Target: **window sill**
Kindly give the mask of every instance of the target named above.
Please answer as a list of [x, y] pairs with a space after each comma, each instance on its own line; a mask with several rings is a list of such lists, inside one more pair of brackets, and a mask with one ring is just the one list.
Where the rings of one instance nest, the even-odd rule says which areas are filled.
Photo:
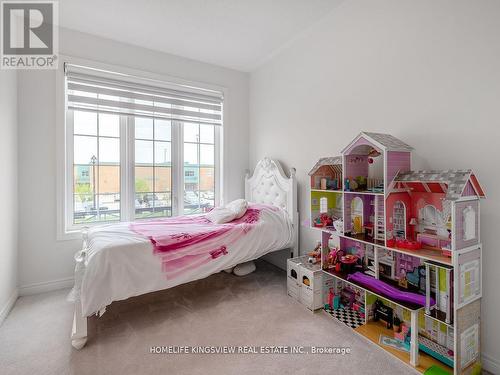
[[82, 228], [77, 229], [75, 228], [76, 229], [66, 230], [57, 233], [57, 241], [62, 241], [81, 240], [82, 238]]

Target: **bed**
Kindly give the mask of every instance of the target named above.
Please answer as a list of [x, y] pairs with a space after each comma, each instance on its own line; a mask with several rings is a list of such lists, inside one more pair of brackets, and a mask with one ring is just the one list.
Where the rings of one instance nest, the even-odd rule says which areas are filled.
[[[71, 336], [72, 346], [77, 349], [83, 348], [87, 341], [87, 317], [104, 313], [107, 306], [113, 302], [172, 287], [209, 276], [213, 274], [278, 250], [290, 249], [290, 257], [298, 256], [298, 231], [297, 188], [295, 169], [291, 168], [289, 178], [284, 172], [279, 162], [265, 157], [257, 163], [253, 174], [247, 173], [245, 179], [245, 198], [249, 203], [249, 208], [244, 216], [234, 222], [218, 226], [209, 222], [204, 215], [158, 220], [140, 224], [122, 223], [97, 226], [83, 230], [83, 248], [75, 256], [75, 284], [69, 298], [74, 302], [74, 316]], [[196, 242], [191, 235], [193, 231], [204, 231], [211, 224], [209, 236], [212, 250], [204, 252], [206, 241]], [[164, 227], [165, 235], [157, 237], [148, 234], [157, 232]], [[176, 246], [175, 251], [170, 251], [172, 243]]]

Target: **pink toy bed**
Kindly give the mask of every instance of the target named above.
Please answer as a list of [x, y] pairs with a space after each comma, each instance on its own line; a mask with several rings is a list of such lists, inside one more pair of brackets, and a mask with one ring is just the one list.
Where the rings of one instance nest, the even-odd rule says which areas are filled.
[[75, 304], [75, 310], [72, 334], [72, 345], [79, 350], [85, 345], [87, 338], [87, 317], [97, 313], [104, 313], [105, 307], [113, 302], [155, 291], [169, 288], [205, 277], [244, 262], [258, 258], [270, 252], [288, 248], [296, 255], [298, 215], [296, 208], [297, 200], [295, 172], [292, 168], [290, 177], [286, 176], [278, 162], [265, 158], [258, 163], [252, 176], [247, 175], [245, 182], [245, 197], [250, 204], [245, 216], [225, 224], [212, 224], [204, 214], [130, 223], [109, 224], [90, 228], [84, 235], [83, 249], [76, 254], [75, 285], [72, 294]]

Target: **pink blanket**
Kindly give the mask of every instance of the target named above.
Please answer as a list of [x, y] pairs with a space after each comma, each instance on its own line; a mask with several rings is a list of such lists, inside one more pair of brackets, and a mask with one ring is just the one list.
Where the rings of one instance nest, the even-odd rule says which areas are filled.
[[259, 221], [260, 212], [264, 209], [276, 209], [276, 207], [261, 205], [250, 205], [243, 217], [225, 224], [213, 224], [204, 215], [186, 216], [131, 223], [129, 228], [134, 232], [149, 238], [153, 245], [155, 254], [161, 258], [163, 270], [169, 278], [174, 278], [186, 272], [194, 269], [214, 259], [227, 254], [230, 250], [231, 245], [255, 227]]

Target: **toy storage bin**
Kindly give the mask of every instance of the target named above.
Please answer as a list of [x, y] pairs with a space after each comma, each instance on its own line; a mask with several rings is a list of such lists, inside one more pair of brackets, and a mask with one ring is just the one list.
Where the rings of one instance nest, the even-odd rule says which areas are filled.
[[291, 297], [298, 301], [299, 299], [299, 292], [300, 288], [299, 277], [299, 266], [302, 261], [307, 261], [306, 257], [299, 257], [295, 258], [287, 259], [287, 294]]
[[319, 263], [314, 265], [307, 263], [301, 263], [299, 267], [299, 280], [300, 284], [299, 295], [299, 301], [309, 309], [313, 311], [323, 307], [323, 277], [320, 265]]
[[313, 311], [323, 307], [323, 273], [321, 269], [320, 263], [314, 264], [308, 263], [308, 255], [299, 257], [288, 259], [287, 264], [287, 294], [304, 305], [309, 309]]

